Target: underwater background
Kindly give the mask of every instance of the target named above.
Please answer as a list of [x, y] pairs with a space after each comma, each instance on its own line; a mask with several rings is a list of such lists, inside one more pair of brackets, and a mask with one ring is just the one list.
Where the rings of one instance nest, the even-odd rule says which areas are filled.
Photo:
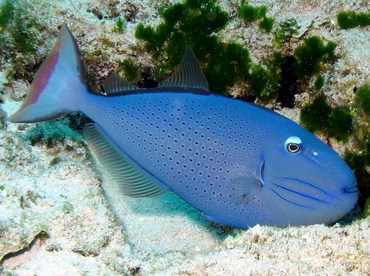
[[[0, 270], [0, 274], [11, 275], [204, 275], [329, 274], [370, 275], [370, 168], [370, 17], [368, 1], [311, 1], [303, 0], [281, 1], [215, 1], [208, 0], [160, 1], [149, 0], [125, 1], [114, 0], [101, 1], [0, 0]], [[101, 83], [111, 74], [118, 73], [141, 87], [153, 87], [172, 73], [183, 56], [185, 44], [193, 48], [204, 70], [212, 90], [265, 106], [303, 125], [340, 153], [355, 171], [361, 195], [358, 206], [349, 216], [333, 226], [316, 225], [284, 228], [256, 226], [247, 230], [232, 229], [207, 222], [199, 212], [171, 193], [155, 198], [134, 199], [120, 195], [103, 168], [93, 160], [83, 139], [80, 129], [89, 120], [81, 114], [68, 115], [56, 121], [33, 124], [10, 124], [6, 118], [16, 110], [25, 96], [35, 73], [55, 42], [58, 27], [66, 22], [76, 38], [86, 65], [86, 75], [92, 90], [101, 91]]]

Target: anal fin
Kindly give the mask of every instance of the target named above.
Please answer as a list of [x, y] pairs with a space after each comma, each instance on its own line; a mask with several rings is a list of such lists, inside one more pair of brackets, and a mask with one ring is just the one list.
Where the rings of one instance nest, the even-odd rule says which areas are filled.
[[91, 150], [98, 158], [119, 186], [123, 194], [132, 197], [150, 197], [159, 195], [167, 191], [168, 189], [154, 180], [156, 179], [148, 173], [129, 157], [122, 152], [97, 124], [92, 123], [86, 125], [83, 130], [85, 138], [87, 141]]

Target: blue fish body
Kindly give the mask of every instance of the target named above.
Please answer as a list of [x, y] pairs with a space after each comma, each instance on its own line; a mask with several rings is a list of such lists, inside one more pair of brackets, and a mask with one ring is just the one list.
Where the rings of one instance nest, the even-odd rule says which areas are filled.
[[[120, 186], [124, 194], [135, 197], [158, 195], [167, 191], [174, 192], [205, 215], [210, 221], [244, 228], [259, 224], [283, 226], [335, 222], [349, 212], [355, 205], [358, 195], [355, 178], [352, 171], [332, 149], [294, 122], [265, 108], [214, 94], [207, 90], [203, 76], [199, 76], [199, 69], [189, 53], [179, 70], [163, 86], [156, 89], [139, 89], [118, 78], [113, 78], [105, 84], [107, 96], [88, 93], [81, 79], [82, 69], [78, 54], [78, 49], [67, 27], [63, 25], [55, 48], [40, 70], [31, 88], [31, 92], [18, 112], [8, 119], [14, 122], [31, 122], [50, 119], [69, 111], [82, 111], [96, 123], [86, 126], [84, 133], [90, 146]], [[66, 92], [61, 88], [55, 89], [61, 82], [74, 87]], [[189, 74], [191, 78], [184, 82]]]

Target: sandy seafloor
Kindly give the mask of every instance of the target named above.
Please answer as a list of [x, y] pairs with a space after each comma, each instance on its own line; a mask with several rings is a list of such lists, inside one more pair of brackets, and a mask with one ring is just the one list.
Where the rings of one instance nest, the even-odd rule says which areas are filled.
[[[370, 218], [363, 219], [358, 209], [343, 221], [331, 226], [318, 225], [280, 229], [273, 227], [258, 226], [245, 230], [223, 228], [208, 223], [199, 213], [174, 195], [169, 193], [158, 198], [131, 199], [118, 194], [112, 181], [102, 168], [95, 168], [86, 145], [81, 141], [68, 139], [51, 147], [41, 143], [32, 145], [21, 136], [33, 126], [26, 124], [18, 125], [7, 123], [0, 131], [0, 231], [0, 274], [13, 275], [234, 275], [370, 275]], [[37, 50], [35, 59], [41, 59], [48, 52], [55, 41], [57, 26], [66, 21], [75, 35], [85, 57], [97, 51], [104, 57], [96, 70], [99, 78], [103, 78], [116, 69], [120, 60], [128, 55], [146, 66], [150, 65], [150, 57], [142, 52], [133, 35], [137, 23], [157, 24], [159, 20], [157, 9], [168, 1], [137, 0], [129, 1], [50, 1], [34, 0], [28, 2], [38, 18], [49, 27], [43, 34], [45, 42]], [[310, 35], [318, 34], [339, 44], [335, 53], [341, 56], [326, 75], [329, 80], [324, 88], [325, 93], [333, 103], [347, 103], [352, 100], [354, 87], [362, 84], [370, 77], [370, 27], [341, 30], [336, 25], [336, 15], [338, 11], [352, 9], [366, 11], [370, 3], [366, 1], [310, 1], [304, 0], [282, 1], [267, 1], [250, 1], [254, 5], [267, 4], [269, 8], [268, 15], [280, 21], [293, 16], [302, 26], [302, 31], [313, 21], [313, 25], [309, 31]], [[232, 15], [231, 20], [223, 34], [225, 39], [249, 44], [253, 61], [260, 61], [272, 47], [270, 35], [260, 35], [256, 25], [246, 27], [236, 15], [236, 1], [219, 1], [220, 5]], [[10, 64], [0, 70], [0, 86], [4, 103], [0, 106], [8, 116], [21, 104], [6, 94], [23, 95], [29, 84], [25, 80], [17, 79], [9, 83], [5, 77], [11, 68]], [[133, 21], [128, 23], [124, 35], [113, 33], [115, 19], [103, 19], [104, 25], [90, 10], [99, 10], [108, 17], [112, 4], [118, 13], [124, 15], [135, 7], [138, 11]], [[285, 115], [298, 121], [298, 108], [278, 110]], [[341, 153], [352, 144], [340, 144], [332, 141], [335, 148]], [[304, 93], [297, 99], [297, 103], [307, 101], [308, 94]], [[101, 46], [102, 39], [111, 40], [111, 47]]]

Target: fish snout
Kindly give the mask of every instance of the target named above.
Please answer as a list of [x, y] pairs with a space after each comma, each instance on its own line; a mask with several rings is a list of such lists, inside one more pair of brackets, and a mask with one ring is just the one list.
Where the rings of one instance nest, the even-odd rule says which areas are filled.
[[349, 196], [356, 194], [358, 194], [358, 187], [356, 178], [353, 171], [347, 166], [345, 171], [344, 169], [342, 175], [340, 175], [341, 180], [338, 179], [338, 183], [340, 180], [342, 184], [341, 186], [340, 191], [343, 195], [349, 194]]
[[341, 189], [342, 197], [341, 197], [343, 205], [348, 205], [351, 209], [354, 207], [357, 202], [359, 194], [359, 192], [358, 187], [356, 181], [355, 181], [350, 184], [345, 186]]
[[355, 206], [358, 200], [359, 193], [356, 179], [352, 170], [348, 168], [348, 173], [344, 175], [343, 176], [342, 183], [343, 183], [339, 190], [339, 195], [338, 199], [339, 199], [335, 205], [335, 209], [336, 208], [342, 212], [342, 217], [351, 211]]

